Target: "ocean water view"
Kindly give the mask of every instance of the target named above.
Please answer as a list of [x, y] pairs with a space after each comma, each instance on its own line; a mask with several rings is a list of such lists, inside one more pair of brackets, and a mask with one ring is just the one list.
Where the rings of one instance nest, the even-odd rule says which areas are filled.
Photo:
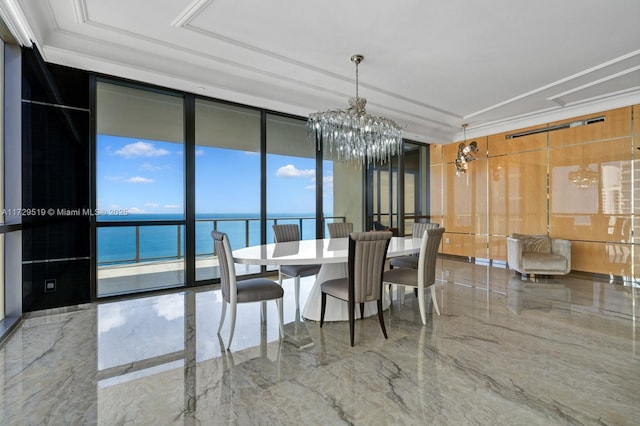
[[[132, 214], [128, 216], [117, 216], [101, 215], [97, 217], [98, 222], [129, 221], [142, 221], [150, 223], [138, 226], [98, 227], [97, 234], [97, 248], [98, 264], [104, 266], [114, 264], [121, 264], [183, 257], [185, 252], [184, 233], [184, 225], [153, 225], [153, 221], [182, 220], [184, 215], [178, 214]], [[259, 214], [230, 213], [226, 214], [202, 214], [196, 214], [196, 256], [204, 256], [213, 254], [213, 242], [210, 234], [214, 228], [228, 235], [233, 250], [247, 246], [260, 244], [260, 221]], [[301, 238], [306, 239], [316, 238], [315, 227], [315, 217], [313, 213], [283, 213], [270, 215], [267, 220], [267, 242], [274, 242], [272, 226], [276, 220], [278, 224], [301, 224]]]

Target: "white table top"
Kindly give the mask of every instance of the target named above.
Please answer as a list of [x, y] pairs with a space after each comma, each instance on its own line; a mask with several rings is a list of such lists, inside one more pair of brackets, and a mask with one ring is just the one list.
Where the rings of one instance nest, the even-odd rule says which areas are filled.
[[[331, 238], [319, 240], [304, 240], [292, 242], [276, 243], [250, 247], [234, 250], [232, 254], [236, 263], [252, 265], [292, 265], [334, 263], [344, 263], [348, 261], [348, 238]], [[388, 248], [387, 257], [400, 256], [418, 252], [420, 248], [421, 239], [409, 237], [392, 237]]]

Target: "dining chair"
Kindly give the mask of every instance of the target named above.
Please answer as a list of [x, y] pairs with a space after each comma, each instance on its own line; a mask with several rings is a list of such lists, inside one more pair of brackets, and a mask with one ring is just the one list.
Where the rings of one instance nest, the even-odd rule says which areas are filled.
[[348, 302], [348, 310], [350, 337], [350, 344], [354, 347], [354, 333], [355, 323], [354, 312], [356, 303], [360, 305], [361, 319], [364, 315], [364, 303], [377, 300], [378, 317], [384, 337], [388, 338], [384, 323], [382, 308], [382, 293], [383, 289], [382, 282], [386, 256], [390, 240], [393, 234], [389, 232], [360, 232], [349, 234], [348, 260], [347, 277], [331, 279], [321, 283], [321, 304], [320, 327], [323, 327], [327, 299], [327, 295]]
[[422, 323], [426, 325], [425, 294], [425, 287], [431, 287], [431, 298], [435, 309], [438, 315], [440, 315], [439, 308], [437, 302], [435, 288], [435, 276], [437, 255], [442, 236], [445, 231], [443, 227], [427, 229], [422, 237], [421, 246], [418, 258], [418, 265], [416, 269], [412, 268], [395, 268], [384, 272], [383, 278], [383, 282], [390, 285], [394, 284], [402, 286], [407, 286], [416, 288]]
[[353, 223], [349, 222], [337, 222], [333, 223], [328, 223], [328, 229], [330, 238], [345, 238], [349, 236], [349, 234], [353, 232]]
[[[417, 269], [418, 265], [418, 257], [419, 253], [415, 253], [411, 255], [401, 256], [390, 259], [389, 263], [392, 270], [395, 267], [400, 267]], [[430, 223], [420, 222], [415, 222], [412, 226], [412, 238], [422, 238], [425, 230], [429, 229], [438, 228], [440, 224], [431, 222]]]
[[[283, 281], [283, 276], [286, 276], [294, 278], [296, 310], [299, 310], [300, 282], [300, 277], [306, 277], [318, 274], [321, 265], [317, 264], [311, 264], [307, 265], [282, 265], [278, 267], [279, 275], [279, 282], [282, 287]], [[296, 224], [274, 224], [273, 227], [274, 236], [276, 243], [284, 242], [299, 241], [300, 239], [300, 235], [299, 226]]]
[[236, 279], [234, 262], [228, 237], [225, 233], [213, 231], [211, 235], [214, 241], [214, 247], [218, 258], [220, 273], [221, 287], [223, 299], [220, 323], [218, 330], [219, 335], [225, 320], [227, 303], [230, 305], [230, 331], [227, 350], [229, 350], [233, 339], [236, 317], [236, 309], [237, 303], [262, 302], [261, 309], [261, 318], [266, 319], [266, 301], [275, 299], [278, 310], [280, 333], [280, 338], [284, 337], [283, 310], [283, 299], [284, 291], [281, 285], [271, 280], [264, 278], [253, 278], [240, 281]]

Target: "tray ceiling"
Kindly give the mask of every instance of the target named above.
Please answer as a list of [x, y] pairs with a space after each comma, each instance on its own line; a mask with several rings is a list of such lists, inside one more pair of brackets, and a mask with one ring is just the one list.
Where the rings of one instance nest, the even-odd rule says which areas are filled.
[[404, 137], [422, 142], [449, 143], [461, 138], [461, 123], [469, 123], [467, 137], [498, 132], [640, 102], [640, 3], [636, 0], [596, 1], [592, 0], [536, 1], [495, 0], [490, 2], [449, 1], [445, 2], [402, 1], [326, 0], [321, 2], [238, 0], [2, 0], [18, 12], [5, 20], [17, 20], [30, 35], [47, 61], [138, 80], [208, 96], [303, 116], [315, 111], [347, 107], [347, 99], [355, 94], [354, 67], [348, 58], [356, 52], [366, 56], [360, 67], [360, 95], [368, 99], [368, 112], [389, 117], [405, 128]]

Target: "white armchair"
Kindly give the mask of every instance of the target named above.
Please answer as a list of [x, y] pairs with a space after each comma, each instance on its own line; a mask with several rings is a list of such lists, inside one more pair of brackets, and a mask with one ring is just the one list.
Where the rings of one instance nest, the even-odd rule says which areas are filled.
[[509, 267], [524, 275], [532, 274], [541, 275], [561, 275], [568, 274], [571, 270], [571, 241], [562, 239], [551, 238], [547, 235], [535, 235], [513, 234], [507, 238], [508, 263]]

